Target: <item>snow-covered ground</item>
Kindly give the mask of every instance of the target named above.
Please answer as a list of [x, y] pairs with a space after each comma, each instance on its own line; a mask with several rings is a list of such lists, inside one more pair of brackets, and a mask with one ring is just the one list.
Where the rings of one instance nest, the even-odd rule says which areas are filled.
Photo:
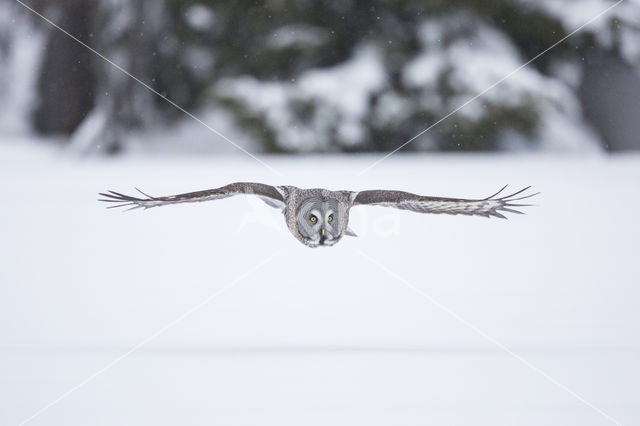
[[[144, 158], [135, 154], [119, 159], [82, 159], [20, 141], [0, 144], [0, 423], [14, 426], [29, 418], [33, 425], [509, 425], [595, 425], [640, 423], [640, 299], [639, 258], [640, 156], [395, 155], [362, 176], [355, 175], [379, 157], [365, 156], [263, 158], [284, 175], [279, 177], [249, 158], [225, 155]], [[359, 208], [352, 211], [351, 226], [360, 236], [326, 249], [307, 249], [288, 234], [279, 212], [249, 197], [123, 213], [106, 209], [96, 200], [99, 190], [131, 191], [133, 186], [158, 195], [216, 187], [239, 179], [337, 189], [395, 188], [425, 194], [467, 197], [486, 196], [507, 182], [515, 189], [531, 184], [542, 193], [524, 215], [513, 215], [507, 220], [423, 215], [380, 208]], [[32, 415], [75, 387], [74, 391], [33, 419]]]

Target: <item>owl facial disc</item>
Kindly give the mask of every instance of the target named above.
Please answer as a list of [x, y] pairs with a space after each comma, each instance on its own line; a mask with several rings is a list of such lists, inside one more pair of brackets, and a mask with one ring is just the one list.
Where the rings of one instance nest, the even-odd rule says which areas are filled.
[[331, 246], [338, 242], [342, 236], [344, 220], [345, 215], [337, 199], [325, 197], [311, 197], [302, 201], [299, 206], [296, 213], [296, 222], [299, 233], [306, 244], [313, 247], [322, 246]]

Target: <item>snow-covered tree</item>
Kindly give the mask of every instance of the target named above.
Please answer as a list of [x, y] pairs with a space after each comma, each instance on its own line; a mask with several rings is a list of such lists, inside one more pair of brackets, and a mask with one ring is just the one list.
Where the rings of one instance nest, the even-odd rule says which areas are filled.
[[[268, 146], [287, 151], [310, 150], [390, 150], [400, 145], [480, 93], [596, 15], [614, 2], [602, 1], [457, 0], [443, 1], [358, 1], [337, 3], [291, 1], [269, 2], [259, 8], [249, 1], [231, 10], [209, 1], [211, 14], [240, 33], [219, 41], [215, 57], [224, 78], [214, 84], [213, 95], [233, 111], [240, 123], [254, 129], [256, 136], [267, 140]], [[638, 68], [638, 4], [627, 2], [489, 91], [409, 145], [406, 149], [462, 150], [489, 150], [513, 147], [548, 147], [563, 149], [597, 145], [597, 138], [583, 118], [579, 90], [586, 56], [595, 51], [607, 51]], [[247, 27], [235, 24], [247, 18], [256, 23]]]
[[[210, 0], [125, 1], [121, 0], [33, 0], [31, 4], [157, 91], [187, 109], [213, 108], [226, 110], [239, 130], [248, 134], [267, 152], [392, 150], [463, 105], [460, 110], [405, 147], [410, 150], [491, 150], [517, 148], [594, 149], [600, 141], [584, 114], [583, 77], [593, 58], [613, 58], [632, 70], [640, 69], [640, 4], [628, 0], [496, 86], [491, 86], [614, 3], [610, 0], [362, 0], [340, 1], [282, 0], [221, 2]], [[131, 129], [159, 126], [182, 114], [117, 69], [57, 31], [41, 30], [47, 48], [41, 49], [35, 107], [31, 110], [32, 125], [41, 132], [72, 134], [71, 142], [83, 150], [117, 152]], [[0, 30], [0, 57], [10, 57], [18, 42], [11, 32]], [[10, 13], [27, 13], [16, 5], [0, 9], [0, 21]], [[482, 92], [481, 97], [464, 105]]]

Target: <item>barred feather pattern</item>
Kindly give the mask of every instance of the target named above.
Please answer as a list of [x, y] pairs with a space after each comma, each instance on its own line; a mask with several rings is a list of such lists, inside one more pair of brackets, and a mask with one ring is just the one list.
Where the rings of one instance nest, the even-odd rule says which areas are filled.
[[146, 209], [171, 204], [191, 202], [200, 202], [221, 199], [241, 194], [252, 194], [264, 199], [268, 204], [282, 208], [284, 207], [284, 199], [280, 188], [260, 183], [241, 182], [237, 182], [218, 188], [167, 196], [153, 197], [135, 188], [143, 197], [136, 197], [123, 194], [113, 191], [98, 194], [104, 198], [98, 200], [114, 204], [108, 208], [126, 207], [130, 206], [129, 210], [133, 209], [142, 208]]
[[472, 215], [490, 217], [507, 218], [500, 212], [522, 214], [522, 212], [513, 208], [529, 206], [531, 204], [514, 203], [534, 196], [540, 193], [524, 194], [531, 187], [527, 187], [506, 196], [497, 197], [506, 189], [506, 185], [498, 192], [483, 199], [465, 199], [424, 196], [400, 191], [388, 191], [382, 190], [362, 191], [356, 194], [352, 206], [363, 205], [374, 205], [390, 207], [422, 213], [461, 215]]
[[[217, 200], [241, 194], [249, 194], [256, 195], [272, 207], [280, 208], [284, 216], [288, 228], [292, 235], [302, 243], [310, 247], [331, 246], [340, 241], [343, 235], [356, 236], [348, 226], [350, 208], [363, 205], [383, 206], [423, 213], [466, 215], [506, 218], [503, 213], [521, 213], [516, 207], [530, 206], [518, 202], [534, 196], [539, 193], [527, 194], [529, 186], [506, 196], [500, 196], [507, 186], [491, 196], [481, 199], [445, 198], [419, 195], [401, 191], [384, 190], [352, 191], [333, 191], [322, 188], [303, 189], [292, 186], [272, 186], [260, 183], [238, 182], [214, 189], [157, 197], [146, 194], [139, 190], [140, 196], [127, 195], [113, 191], [102, 193], [100, 200], [111, 204], [108, 208], [127, 207], [131, 209], [146, 209], [171, 204]], [[298, 210], [309, 203], [313, 203], [314, 208], [319, 209], [316, 220], [322, 219], [324, 225], [317, 227], [307, 227], [304, 236], [300, 229], [301, 221], [311, 220], [307, 214], [298, 214]], [[335, 226], [329, 226], [325, 220], [335, 222]], [[327, 219], [331, 214], [334, 219]]]

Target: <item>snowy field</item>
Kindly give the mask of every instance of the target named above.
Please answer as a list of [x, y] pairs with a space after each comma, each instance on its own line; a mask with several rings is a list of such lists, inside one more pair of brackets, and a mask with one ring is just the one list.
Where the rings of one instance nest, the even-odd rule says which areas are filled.
[[[251, 159], [237, 156], [128, 157], [119, 159], [85, 159], [18, 141], [0, 144], [0, 425], [82, 425], [575, 425], [640, 424], [640, 312], [639, 267], [640, 156], [395, 155], [362, 177], [355, 174], [379, 157], [264, 157], [283, 176], [277, 176]], [[153, 195], [187, 192], [247, 180], [335, 189], [398, 189], [437, 196], [484, 197], [508, 182], [514, 190], [530, 184], [542, 193], [524, 215], [511, 215], [509, 220], [422, 215], [380, 208], [354, 208], [350, 224], [360, 237], [346, 238], [333, 248], [308, 249], [289, 235], [279, 212], [249, 197], [123, 213], [104, 209], [96, 193], [109, 189], [126, 192], [136, 186]]]

